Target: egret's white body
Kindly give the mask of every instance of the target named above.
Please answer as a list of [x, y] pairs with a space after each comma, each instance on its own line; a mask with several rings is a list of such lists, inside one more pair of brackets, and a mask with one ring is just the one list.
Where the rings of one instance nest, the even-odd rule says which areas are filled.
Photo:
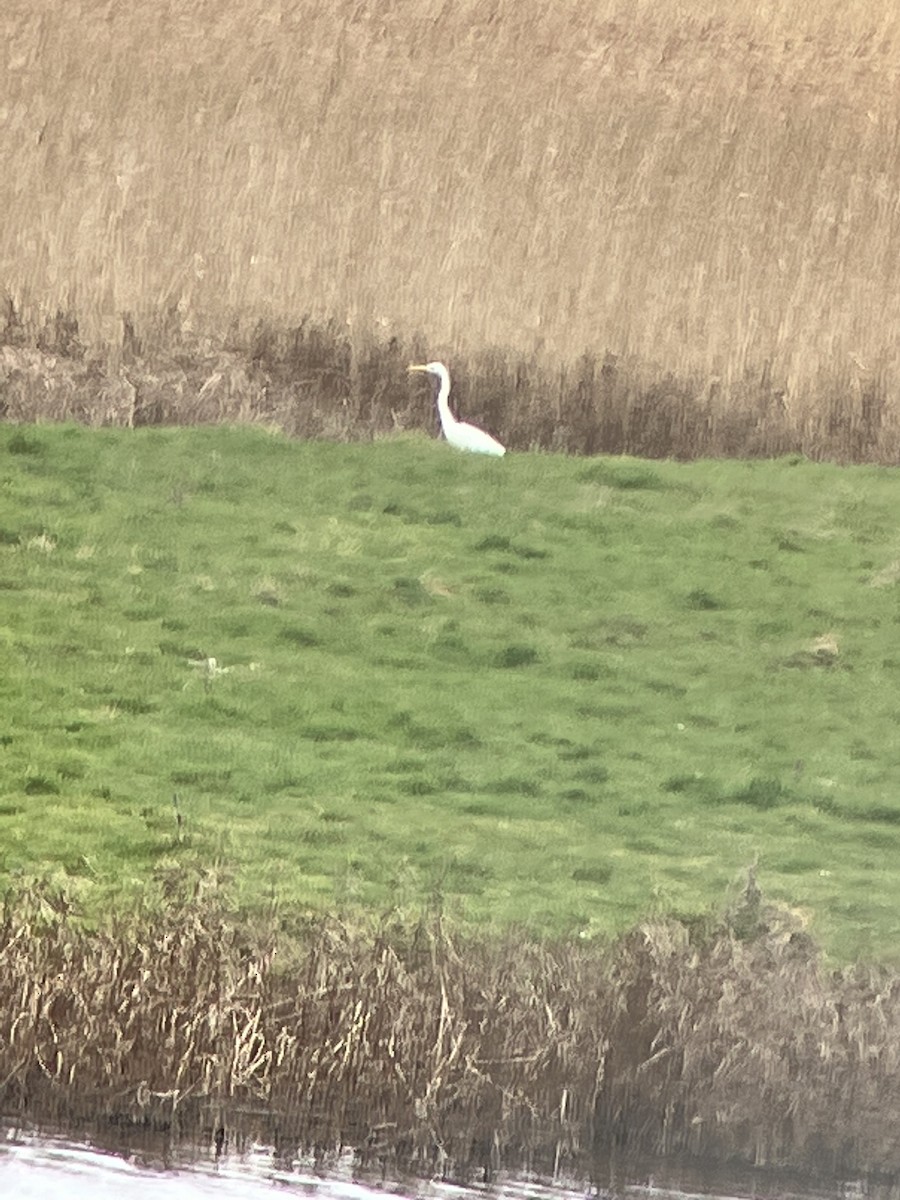
[[506, 448], [489, 434], [473, 425], [456, 419], [451, 412], [448, 400], [450, 389], [450, 377], [447, 369], [441, 362], [431, 362], [423, 365], [410, 365], [409, 371], [425, 372], [437, 378], [439, 385], [437, 397], [437, 406], [443, 432], [448, 442], [458, 449], [495, 456], [504, 456]]

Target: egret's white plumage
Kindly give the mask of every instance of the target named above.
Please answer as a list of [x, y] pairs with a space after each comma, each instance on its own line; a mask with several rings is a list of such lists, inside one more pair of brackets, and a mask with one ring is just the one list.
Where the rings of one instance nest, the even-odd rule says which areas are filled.
[[453, 415], [449, 407], [450, 377], [447, 368], [441, 362], [432, 362], [422, 365], [410, 365], [409, 372], [424, 372], [435, 377], [439, 382], [439, 389], [437, 395], [437, 405], [442, 428], [447, 441], [458, 449], [495, 456], [503, 456], [506, 452], [504, 446], [489, 434], [473, 425], [457, 420]]

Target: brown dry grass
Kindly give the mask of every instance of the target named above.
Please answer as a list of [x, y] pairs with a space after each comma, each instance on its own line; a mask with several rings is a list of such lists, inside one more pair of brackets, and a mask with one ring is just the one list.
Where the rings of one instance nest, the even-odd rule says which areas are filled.
[[691, 930], [677, 924], [644, 924], [610, 946], [543, 946], [512, 938], [501, 942], [456, 939], [436, 914], [411, 925], [393, 916], [367, 930], [324, 919], [288, 933], [277, 917], [249, 929], [230, 917], [217, 887], [170, 878], [163, 909], [86, 932], [63, 895], [41, 887], [8, 896], [0, 936], [0, 1112], [22, 1112], [28, 1119], [85, 1122], [97, 1130], [154, 1128], [170, 1137], [261, 1136], [290, 1157], [299, 1147], [325, 1155], [341, 1146], [355, 1147], [363, 1164], [457, 1175], [509, 1166], [597, 1175], [638, 1155], [664, 1154], [840, 1173], [898, 1170], [896, 1074], [900, 1068], [900, 980], [865, 968], [828, 971], [803, 933], [763, 903], [752, 880], [728, 917]]
[[[900, 446], [896, 329], [900, 312], [898, 158], [900, 15], [890, 0], [751, 4], [584, 0], [555, 7], [511, 0], [354, 2], [157, 0], [136, 8], [94, 0], [60, 6], [44, 0], [8, 0], [1, 18], [8, 69], [0, 98], [0, 280], [12, 302], [5, 340], [43, 349], [52, 360], [28, 388], [28, 363], [6, 374], [9, 415], [73, 415], [108, 421], [265, 416], [301, 433], [370, 434], [411, 420], [409, 393], [397, 367], [412, 343], [451, 359], [490, 393], [478, 411], [514, 444], [663, 453], [806, 453], [893, 460]], [[49, 383], [63, 356], [81, 346], [97, 359], [90, 378]], [[271, 368], [272, 339], [303, 322], [304, 334], [274, 355], [292, 382]], [[319, 331], [319, 353], [310, 355], [310, 330]]]

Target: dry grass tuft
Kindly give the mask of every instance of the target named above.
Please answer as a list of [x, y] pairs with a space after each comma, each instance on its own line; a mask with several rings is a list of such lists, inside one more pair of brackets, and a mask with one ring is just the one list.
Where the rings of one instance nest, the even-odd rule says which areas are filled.
[[164, 1131], [171, 1139], [240, 1132], [323, 1154], [350, 1145], [369, 1165], [457, 1176], [504, 1166], [583, 1173], [631, 1155], [666, 1153], [838, 1172], [896, 1170], [897, 1072], [900, 1067], [900, 980], [862, 967], [829, 972], [794, 919], [765, 905], [751, 877], [745, 894], [725, 920], [691, 930], [677, 924], [646, 924], [605, 948], [456, 939], [437, 915], [410, 925], [392, 917], [367, 930], [319, 918], [289, 935], [276, 917], [248, 928], [231, 919], [216, 888], [172, 880], [162, 910], [85, 931], [64, 895], [40, 886], [7, 897], [0, 937], [0, 1106], [41, 1118]]
[[513, 445], [677, 455], [783, 453], [895, 462], [900, 446], [898, 326], [900, 209], [892, 166], [896, 158], [900, 14], [890, 0], [744, 4], [587, 0], [556, 7], [512, 0], [435, 5], [414, 0], [363, 8], [354, 3], [146, 4], [137, 12], [93, 0], [48, 10], [42, 0], [9, 0], [0, 21], [8, 56], [0, 108], [0, 280], [9, 298], [4, 342], [48, 355], [3, 369], [8, 417], [71, 415], [98, 422], [271, 418], [301, 435], [369, 436], [405, 423], [412, 399], [389, 349], [424, 344], [472, 378], [486, 398], [467, 409]]

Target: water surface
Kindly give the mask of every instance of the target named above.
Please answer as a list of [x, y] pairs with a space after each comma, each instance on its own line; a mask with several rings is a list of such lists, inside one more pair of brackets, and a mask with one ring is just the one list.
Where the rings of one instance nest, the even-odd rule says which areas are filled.
[[[362, 1178], [353, 1152], [332, 1156], [324, 1170], [307, 1157], [281, 1162], [271, 1147], [258, 1146], [217, 1158], [212, 1150], [200, 1158], [195, 1147], [174, 1158], [167, 1152], [165, 1163], [154, 1151], [143, 1148], [112, 1153], [85, 1142], [0, 1125], [0, 1199], [7, 1200], [156, 1200], [267, 1200], [303, 1197], [312, 1200], [581, 1200], [612, 1200], [613, 1192], [603, 1188], [534, 1180], [522, 1175], [504, 1175], [489, 1184], [456, 1185], [442, 1181], [414, 1180], [385, 1184]], [[775, 1200], [892, 1200], [898, 1195], [894, 1187], [869, 1187], [861, 1183], [844, 1183], [822, 1188], [790, 1186], [772, 1177], [747, 1176], [733, 1179], [735, 1190], [683, 1190], [683, 1186], [661, 1185], [651, 1175], [642, 1181], [624, 1182], [615, 1187], [614, 1194], [627, 1200], [742, 1200], [765, 1197]]]

